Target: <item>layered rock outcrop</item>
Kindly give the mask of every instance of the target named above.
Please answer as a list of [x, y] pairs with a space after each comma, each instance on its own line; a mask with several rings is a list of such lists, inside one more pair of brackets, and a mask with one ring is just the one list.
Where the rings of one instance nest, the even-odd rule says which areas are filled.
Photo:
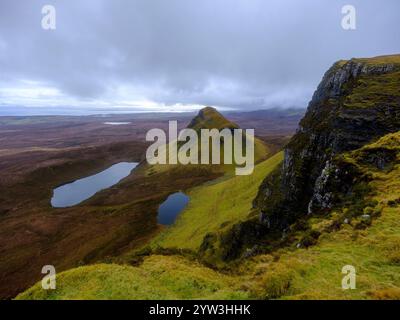
[[263, 184], [255, 201], [255, 206], [261, 210], [260, 221], [271, 228], [283, 229], [301, 216], [328, 210], [334, 205], [335, 195], [325, 187], [334, 177], [338, 179], [342, 174], [336, 166], [333, 160], [335, 156], [341, 153], [359, 148], [369, 142], [386, 134], [400, 130], [400, 56], [391, 56], [371, 59], [353, 59], [349, 61], [340, 61], [334, 64], [325, 74], [308, 107], [307, 113], [300, 123], [299, 129], [286, 148], [284, 162], [277, 182], [275, 177], [269, 177]]

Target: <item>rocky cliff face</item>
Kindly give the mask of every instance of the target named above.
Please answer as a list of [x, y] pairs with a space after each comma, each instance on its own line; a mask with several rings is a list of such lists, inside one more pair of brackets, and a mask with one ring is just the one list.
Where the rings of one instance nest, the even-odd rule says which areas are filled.
[[[391, 148], [376, 147], [363, 150], [364, 146], [368, 145], [382, 137], [400, 131], [400, 55], [337, 62], [326, 72], [312, 99], [296, 133], [284, 150], [284, 160], [281, 166], [264, 180], [254, 201], [248, 220], [237, 224], [229, 229], [205, 238], [199, 254], [212, 264], [218, 258], [226, 261], [249, 255], [255, 254], [259, 251], [284, 245], [293, 229], [310, 215], [326, 213], [346, 205], [353, 207], [356, 215], [362, 214], [363, 200], [369, 191], [368, 186], [369, 176], [359, 164], [363, 161], [380, 169], [385, 169], [397, 155]], [[361, 151], [357, 160], [346, 158], [350, 153]]]
[[297, 132], [290, 142], [285, 150], [285, 158], [280, 172], [265, 180], [253, 205], [261, 210], [260, 219], [261, 223], [276, 230], [282, 230], [302, 216], [328, 210], [335, 204], [335, 194], [327, 187], [332, 181], [332, 177], [338, 177], [342, 174], [333, 161], [335, 156], [344, 152], [357, 149], [369, 142], [386, 134], [400, 130], [400, 56], [388, 56], [369, 59], [353, 59], [349, 61], [340, 61], [334, 64], [325, 74], [308, 107], [307, 113], [301, 122]]

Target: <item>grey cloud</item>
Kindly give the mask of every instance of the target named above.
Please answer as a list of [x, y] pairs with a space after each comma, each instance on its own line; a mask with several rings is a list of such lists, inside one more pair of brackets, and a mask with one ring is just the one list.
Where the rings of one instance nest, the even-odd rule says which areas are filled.
[[[324, 72], [334, 61], [353, 57], [400, 53], [400, 3], [396, 0], [379, 1], [373, 0], [330, 1], [322, 0], [270, 0], [170, 0], [166, 1], [156, 0], [63, 0], [1, 0], [0, 5], [0, 87], [23, 80], [37, 81], [46, 86], [56, 88], [66, 97], [75, 101], [103, 101], [111, 105], [121, 100], [147, 100], [165, 104], [203, 104], [234, 108], [251, 109], [285, 106], [305, 107]], [[356, 31], [344, 31], [341, 27], [341, 7], [350, 2], [356, 7], [358, 23]], [[53, 4], [57, 11], [57, 31], [45, 31], [40, 28], [41, 9], [44, 4]]]

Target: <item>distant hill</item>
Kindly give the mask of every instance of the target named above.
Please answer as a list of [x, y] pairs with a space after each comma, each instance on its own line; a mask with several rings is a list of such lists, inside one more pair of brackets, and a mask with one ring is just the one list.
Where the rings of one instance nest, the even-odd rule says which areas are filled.
[[[187, 127], [196, 131], [200, 141], [200, 129], [216, 129], [220, 131], [224, 129], [240, 129], [238, 125], [228, 120], [214, 108], [207, 107], [200, 110], [196, 116], [190, 121]], [[199, 158], [199, 164], [194, 164], [184, 165], [187, 167], [192, 167], [196, 168], [200, 167], [207, 171], [218, 172], [224, 174], [232, 174], [236, 165], [233, 158], [232, 164], [223, 164], [224, 156], [224, 141], [221, 142], [220, 159], [220, 164], [211, 164], [211, 159], [209, 164], [200, 164], [200, 159], [201, 151], [199, 146], [197, 157]], [[273, 155], [273, 148], [269, 148], [265, 142], [256, 137], [247, 137], [243, 129], [243, 137], [246, 138], [249, 144], [252, 139], [254, 143], [254, 160], [256, 164], [264, 160]], [[148, 165], [143, 163], [146, 167], [147, 174], [153, 174], [156, 172], [160, 172], [181, 166], [179, 164], [175, 165], [165, 164]], [[168, 150], [170, 142], [165, 147], [161, 148], [160, 152], [166, 153], [168, 159]], [[182, 146], [185, 142], [179, 142], [178, 147]], [[242, 144], [242, 149], [244, 150], [246, 144]], [[211, 148], [210, 150], [210, 158], [211, 156]], [[238, 146], [233, 146], [233, 149]]]
[[205, 108], [201, 109], [196, 117], [194, 117], [187, 127], [195, 130], [206, 129], [216, 129], [220, 130], [225, 129], [238, 129], [239, 127], [238, 125], [228, 120], [220, 113], [214, 108], [210, 107]]

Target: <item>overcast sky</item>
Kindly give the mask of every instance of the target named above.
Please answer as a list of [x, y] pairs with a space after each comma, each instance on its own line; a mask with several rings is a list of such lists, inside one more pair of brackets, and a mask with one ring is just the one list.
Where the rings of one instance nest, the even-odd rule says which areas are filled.
[[[250, 110], [277, 107], [305, 108], [323, 74], [336, 60], [400, 53], [400, 0], [345, 0], [105, 0], [0, 0], [0, 113], [17, 113], [25, 107], [47, 110], [76, 113], [80, 110], [107, 111], [185, 111], [208, 105], [225, 109]], [[341, 25], [342, 7], [347, 4], [354, 5], [357, 11], [357, 30], [344, 30]], [[41, 7], [47, 4], [54, 5], [56, 12], [56, 30], [43, 30]]]

